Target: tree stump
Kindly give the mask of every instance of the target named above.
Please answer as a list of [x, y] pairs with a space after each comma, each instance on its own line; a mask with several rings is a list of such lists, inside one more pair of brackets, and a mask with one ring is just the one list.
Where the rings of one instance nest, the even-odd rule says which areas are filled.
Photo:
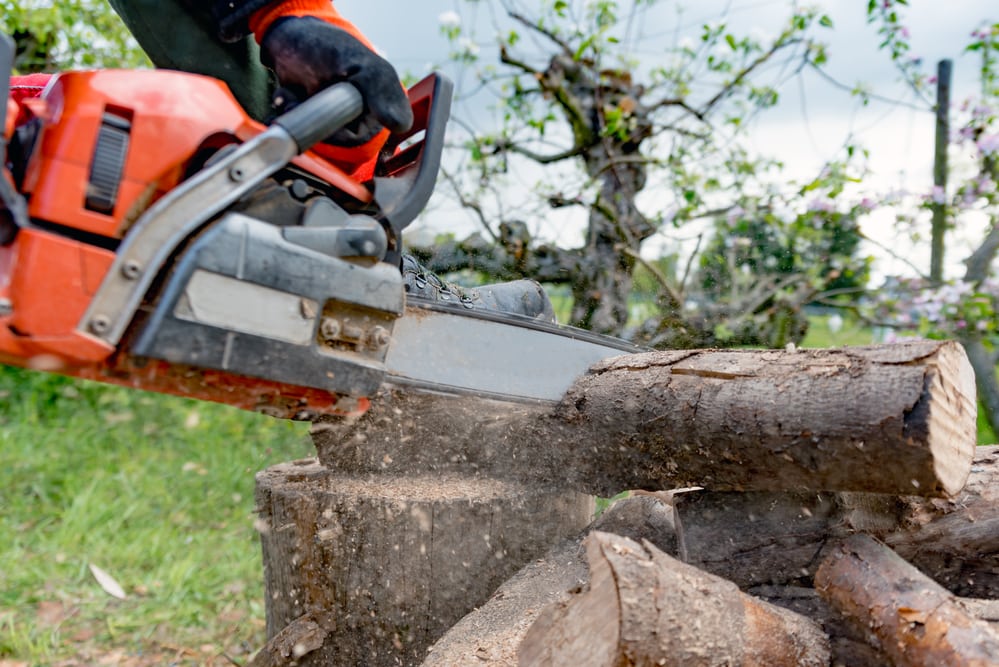
[[[524, 564], [544, 553], [552, 544], [583, 529], [593, 516], [592, 498], [542, 486], [449, 473], [441, 475], [357, 475], [331, 471], [312, 459], [273, 466], [257, 475], [257, 503], [265, 573], [267, 634], [272, 639], [298, 619], [307, 619], [309, 642], [285, 641], [285, 657], [302, 665], [419, 665], [428, 647], [468, 612], [486, 601], [497, 587]], [[320, 643], [315, 640], [317, 625], [325, 635]]]

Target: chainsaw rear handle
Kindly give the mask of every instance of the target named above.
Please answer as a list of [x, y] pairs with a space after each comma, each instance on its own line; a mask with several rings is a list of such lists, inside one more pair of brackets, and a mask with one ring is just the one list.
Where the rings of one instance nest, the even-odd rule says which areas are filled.
[[364, 109], [363, 99], [359, 91], [350, 83], [342, 82], [326, 88], [315, 94], [299, 105], [275, 119], [272, 124], [279, 126], [289, 133], [301, 153], [322, 141], [360, 116]]

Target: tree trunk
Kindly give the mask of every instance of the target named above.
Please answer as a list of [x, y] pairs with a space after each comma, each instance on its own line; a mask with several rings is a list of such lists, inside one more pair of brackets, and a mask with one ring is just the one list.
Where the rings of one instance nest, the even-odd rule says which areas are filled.
[[577, 667], [631, 665], [681, 665], [685, 667], [716, 665], [826, 666], [830, 662], [828, 639], [819, 627], [804, 617], [745, 595], [735, 585], [674, 560], [650, 544], [641, 545], [629, 539], [597, 531], [586, 539], [589, 587], [566, 604], [550, 607], [536, 620], [522, 642], [519, 655], [521, 665], [573, 665]]
[[[525, 563], [545, 552], [552, 544], [579, 531], [592, 517], [592, 498], [543, 487], [454, 475], [366, 476], [348, 475], [323, 468], [314, 459], [271, 467], [257, 476], [257, 503], [264, 564], [267, 611], [267, 633], [278, 657], [293, 651], [299, 665], [419, 665], [428, 646], [470, 610], [486, 601], [495, 588]], [[284, 631], [289, 641], [272, 641]], [[294, 641], [303, 629], [308, 641]]]
[[959, 596], [999, 599], [999, 445], [978, 448], [967, 485], [951, 499], [928, 499], [852, 493], [743, 493], [698, 491], [676, 494], [672, 499], [682, 560], [731, 580], [744, 589], [761, 586], [782, 587], [811, 587], [816, 568], [836, 540], [860, 532], [877, 536], [915, 566]]
[[646, 540], [667, 552], [675, 551], [675, 535], [672, 523], [672, 511], [665, 505], [649, 497], [626, 498], [614, 504], [579, 536], [566, 540], [552, 548], [544, 557], [531, 562], [501, 586], [485, 604], [470, 613], [448, 631], [430, 650], [422, 667], [463, 667], [469, 665], [484, 667], [508, 667], [517, 664], [517, 651], [524, 636], [534, 621], [547, 605], [568, 600], [571, 591], [587, 580], [588, 571], [582, 544], [585, 537], [593, 531], [604, 531], [638, 540]]
[[995, 434], [999, 436], [999, 380], [996, 375], [996, 363], [994, 354], [987, 349], [980, 338], [967, 336], [963, 338], [961, 342], [965, 348], [972, 366], [975, 372], [979, 400], [984, 409], [985, 418]]
[[[601, 184], [598, 200], [590, 205], [586, 244], [578, 256], [578, 270], [572, 283], [573, 305], [570, 322], [575, 326], [605, 334], [621, 335], [629, 317], [628, 300], [632, 288], [635, 259], [641, 249], [642, 242], [657, 230], [637, 208], [635, 199], [646, 184], [646, 167], [630, 159], [638, 151], [638, 143], [624, 142], [606, 137], [598, 144], [592, 147], [585, 159], [586, 170], [593, 182]], [[595, 128], [598, 137], [602, 128]]]
[[838, 350], [786, 351], [709, 351], [658, 352], [621, 356], [598, 364], [576, 382], [558, 406], [505, 404], [470, 398], [388, 395], [377, 398], [369, 414], [357, 421], [337, 419], [316, 425], [315, 439], [321, 460], [328, 465], [356, 471], [404, 472], [462, 470], [493, 477], [536, 479], [607, 497], [623, 490], [699, 486], [716, 490], [831, 490], [931, 496], [958, 492], [966, 480], [975, 449], [975, 378], [961, 347], [953, 342], [922, 341], [902, 344]]
[[868, 536], [858, 535], [851, 537], [825, 558], [816, 575], [816, 588], [827, 601], [867, 633], [874, 645], [897, 667], [936, 665], [980, 667], [999, 665], [999, 637], [987, 623], [972, 616], [951, 593], [923, 575], [889, 549]]

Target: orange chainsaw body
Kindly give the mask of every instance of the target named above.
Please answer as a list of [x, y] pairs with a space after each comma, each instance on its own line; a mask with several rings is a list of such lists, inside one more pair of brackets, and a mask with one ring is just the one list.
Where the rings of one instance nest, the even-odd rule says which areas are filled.
[[[0, 313], [0, 363], [30, 367], [149, 390], [210, 400], [290, 418], [301, 412], [356, 413], [367, 408], [367, 398], [353, 397], [349, 400], [322, 389], [133, 357], [80, 329], [80, 321], [116, 257], [114, 248], [141, 214], [190, 175], [192, 162], [223, 146], [241, 143], [267, 129], [247, 116], [221, 81], [174, 71], [107, 71], [63, 73], [54, 77], [40, 97], [24, 102], [39, 129], [18, 188], [26, 201], [32, 227], [20, 229], [11, 243], [0, 246], [0, 300], [14, 307]], [[119, 133], [122, 127], [128, 130], [113, 198], [95, 196], [99, 142], [103, 135]], [[371, 201], [370, 190], [327, 161], [307, 151], [291, 163], [361, 203]], [[9, 139], [13, 123], [5, 129]]]

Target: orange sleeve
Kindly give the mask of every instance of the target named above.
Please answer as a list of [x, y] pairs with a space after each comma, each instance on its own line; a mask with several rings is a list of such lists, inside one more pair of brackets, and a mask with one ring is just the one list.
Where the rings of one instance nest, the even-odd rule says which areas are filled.
[[271, 4], [253, 13], [248, 22], [249, 27], [258, 43], [261, 41], [268, 28], [277, 20], [284, 17], [297, 16], [312, 16], [323, 20], [350, 33], [369, 48], [374, 50], [373, 46], [361, 32], [350, 22], [343, 18], [335, 8], [330, 0], [284, 0], [286, 1]]

